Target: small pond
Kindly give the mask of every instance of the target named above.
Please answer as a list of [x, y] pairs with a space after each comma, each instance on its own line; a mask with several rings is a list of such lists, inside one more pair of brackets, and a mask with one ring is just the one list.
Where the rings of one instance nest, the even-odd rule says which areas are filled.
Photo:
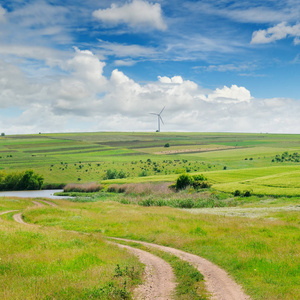
[[60, 192], [64, 192], [63, 191], [62, 189], [57, 189], [55, 190], [43, 190], [23, 191], [12, 191], [0, 192], [0, 197], [11, 197], [30, 198], [42, 198], [61, 199], [70, 198], [72, 197], [62, 196], [54, 196], [54, 193]]

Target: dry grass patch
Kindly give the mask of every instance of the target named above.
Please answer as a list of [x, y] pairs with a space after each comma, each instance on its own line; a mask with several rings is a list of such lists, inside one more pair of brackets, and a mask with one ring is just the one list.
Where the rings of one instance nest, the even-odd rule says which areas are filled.
[[95, 183], [85, 183], [81, 184], [72, 183], [68, 184], [64, 187], [64, 192], [84, 192], [88, 193], [93, 192], [98, 192], [103, 189], [103, 186], [101, 184]]

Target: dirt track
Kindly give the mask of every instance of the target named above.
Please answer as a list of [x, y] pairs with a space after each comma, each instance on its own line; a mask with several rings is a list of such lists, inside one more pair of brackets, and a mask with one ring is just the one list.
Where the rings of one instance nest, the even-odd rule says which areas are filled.
[[145, 284], [139, 286], [134, 292], [134, 298], [138, 300], [150, 300], [154, 299], [165, 300], [173, 299], [172, 295], [174, 292], [176, 286], [175, 279], [171, 266], [162, 259], [146, 251], [145, 251], [125, 245], [112, 243], [118, 245], [120, 248], [124, 248], [139, 258], [139, 259], [145, 266]]
[[1, 215], [13, 212], [17, 211], [19, 210], [10, 210], [8, 211], [0, 212], [0, 216]]
[[123, 240], [123, 241], [139, 243], [143, 245], [155, 248], [167, 252], [176, 256], [188, 262], [199, 270], [201, 274], [203, 274], [206, 284], [207, 291], [212, 295], [211, 299], [216, 300], [248, 300], [251, 298], [245, 294], [240, 286], [230, 278], [228, 274], [223, 270], [217, 266], [205, 259], [195, 255], [179, 250], [172, 248], [149, 243], [126, 239], [112, 238], [115, 240]]

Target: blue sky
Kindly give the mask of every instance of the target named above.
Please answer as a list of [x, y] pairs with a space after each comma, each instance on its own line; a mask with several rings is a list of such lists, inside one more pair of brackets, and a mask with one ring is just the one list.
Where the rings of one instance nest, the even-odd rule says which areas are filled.
[[115, 1], [25, 0], [0, 1], [0, 131], [7, 134], [22, 133], [84, 131], [156, 131], [157, 121], [151, 112], [159, 112], [164, 106], [162, 131], [195, 131], [300, 133], [299, 115], [300, 111], [299, 81], [300, 51], [300, 2], [296, 0], [235, 1], [223, 0], [216, 1], [206, 0], [195, 1], [163, 0], [152, 1], [142, 0]]

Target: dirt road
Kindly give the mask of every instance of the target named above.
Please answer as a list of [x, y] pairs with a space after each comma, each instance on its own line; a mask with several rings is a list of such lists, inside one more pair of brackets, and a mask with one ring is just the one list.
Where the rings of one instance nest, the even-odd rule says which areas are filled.
[[113, 243], [117, 245], [121, 248], [124, 248], [139, 258], [139, 259], [145, 266], [145, 283], [137, 288], [134, 292], [134, 299], [141, 300], [171, 300], [176, 286], [174, 273], [170, 265], [162, 259], [146, 251], [141, 250], [130, 246]]
[[168, 247], [162, 246], [155, 244], [149, 243], [126, 239], [112, 238], [115, 240], [121, 240], [123, 241], [139, 243], [146, 246], [156, 248], [174, 255], [188, 262], [199, 270], [201, 274], [203, 274], [206, 284], [207, 291], [212, 295], [211, 299], [216, 300], [248, 300], [251, 298], [245, 294], [240, 286], [236, 282], [232, 280], [226, 272], [217, 266], [205, 259], [196, 255], [191, 254], [183, 251]]
[[8, 210], [10, 211], [6, 211], [0, 212], [0, 215], [2, 215], [13, 212], [14, 212], [19, 210]]

